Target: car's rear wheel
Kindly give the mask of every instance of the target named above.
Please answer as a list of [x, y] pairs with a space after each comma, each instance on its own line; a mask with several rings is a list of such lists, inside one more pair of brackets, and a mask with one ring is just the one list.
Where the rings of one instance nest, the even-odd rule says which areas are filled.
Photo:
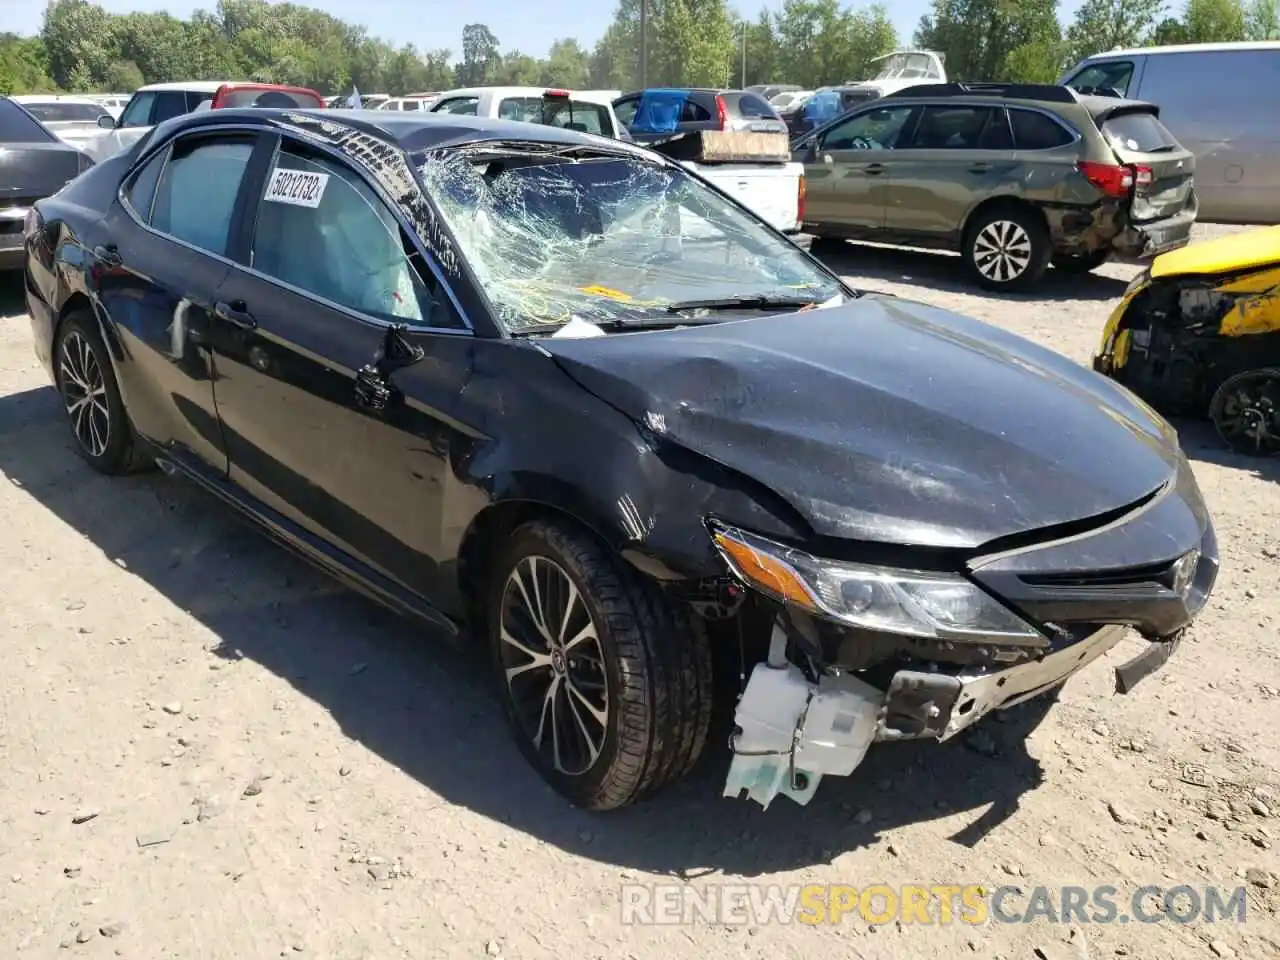
[[1280, 368], [1261, 368], [1239, 373], [1227, 379], [1214, 394], [1210, 406], [1210, 418], [1223, 441], [1234, 451], [1254, 456], [1272, 456], [1280, 454]]
[[614, 809], [640, 800], [688, 773], [703, 751], [712, 710], [712, 668], [709, 644], [701, 620], [666, 598], [656, 586], [615, 558], [593, 538], [564, 524], [539, 520], [516, 529], [492, 570], [486, 614], [490, 645], [508, 721], [526, 758], [555, 789], [577, 806], [598, 810]]
[[77, 451], [95, 470], [110, 475], [127, 473], [143, 465], [136, 451], [133, 433], [109, 356], [93, 315], [85, 310], [78, 310], [67, 317], [58, 329], [54, 352], [55, 382], [61, 396]]
[[1078, 255], [1061, 254], [1053, 255], [1052, 264], [1055, 270], [1072, 275], [1081, 275], [1091, 272], [1104, 264], [1109, 260], [1111, 253], [1110, 249], [1102, 249], [1091, 253]]
[[994, 290], [1024, 290], [1038, 282], [1047, 268], [1051, 252], [1048, 233], [1041, 218], [1031, 210], [1001, 206], [985, 211], [980, 211], [967, 228], [962, 251], [968, 269], [981, 286]]

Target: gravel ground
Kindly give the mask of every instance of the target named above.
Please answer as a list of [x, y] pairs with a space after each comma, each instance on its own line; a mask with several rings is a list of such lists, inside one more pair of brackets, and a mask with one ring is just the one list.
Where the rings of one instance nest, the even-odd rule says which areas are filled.
[[[1134, 640], [1069, 683], [1056, 705], [1037, 702], [985, 723], [965, 744], [878, 746], [852, 779], [827, 781], [807, 809], [780, 798], [770, 811], [719, 797], [728, 752], [714, 744], [699, 775], [649, 804], [602, 818], [568, 809], [520, 760], [472, 658], [433, 643], [286, 555], [201, 494], [158, 474], [113, 481], [92, 474], [73, 454], [56, 400], [33, 356], [17, 278], [1, 278], [0, 377], [0, 571], [5, 587], [0, 619], [9, 664], [0, 699], [0, 956], [260, 959], [281, 956], [353, 958], [836, 958], [1274, 958], [1280, 956], [1280, 736], [1280, 643], [1280, 502], [1277, 465], [1226, 456], [1202, 427], [1186, 426], [1183, 435], [1218, 523], [1224, 570], [1211, 606], [1172, 663], [1126, 698], [1112, 695], [1110, 666], [1139, 648]], [[1113, 886], [1120, 915], [1141, 886], [1245, 889], [1245, 922], [1060, 922], [871, 925], [855, 911], [836, 924], [757, 922], [624, 923], [622, 884], [746, 884], [1017, 885], [1006, 909], [1017, 915], [1042, 885], [1059, 907], [1063, 885]], [[1110, 264], [1093, 277], [1052, 280], [1036, 297], [996, 299], [975, 294], [951, 257], [853, 246], [826, 256], [855, 282], [969, 312], [1087, 362], [1108, 309], [1136, 268]]]

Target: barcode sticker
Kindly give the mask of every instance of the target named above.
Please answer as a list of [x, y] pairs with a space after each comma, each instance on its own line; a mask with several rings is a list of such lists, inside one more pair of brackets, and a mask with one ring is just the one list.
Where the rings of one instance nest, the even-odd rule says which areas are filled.
[[329, 178], [328, 174], [281, 168], [274, 171], [267, 185], [265, 196], [265, 201], [282, 203], [312, 208], [317, 208], [320, 204]]

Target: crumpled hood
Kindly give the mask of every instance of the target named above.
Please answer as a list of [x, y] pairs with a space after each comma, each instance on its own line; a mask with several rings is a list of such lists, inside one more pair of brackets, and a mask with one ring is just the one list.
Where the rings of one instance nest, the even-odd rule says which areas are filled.
[[1098, 516], [1140, 500], [1174, 475], [1180, 454], [1172, 427], [1128, 391], [1060, 355], [979, 321], [910, 301], [868, 295], [841, 307], [644, 334], [540, 341], [572, 378], [655, 433], [745, 474], [789, 501], [820, 536], [946, 547], [976, 547], [997, 537]]

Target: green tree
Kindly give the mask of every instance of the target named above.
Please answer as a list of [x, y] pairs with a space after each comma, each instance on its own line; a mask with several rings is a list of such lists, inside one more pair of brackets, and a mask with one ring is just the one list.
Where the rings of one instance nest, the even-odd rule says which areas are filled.
[[499, 42], [492, 31], [484, 24], [474, 23], [464, 26], [462, 33], [462, 61], [457, 67], [457, 84], [463, 87], [479, 86], [490, 82], [490, 78], [500, 66]]
[[1246, 37], [1252, 41], [1280, 39], [1280, 10], [1278, 10], [1277, 0], [1253, 0], [1246, 12]]
[[870, 61], [893, 51], [897, 44], [897, 37], [884, 6], [876, 5], [856, 12], [839, 4], [838, 0], [785, 0], [776, 20], [779, 51], [779, 72], [787, 80], [810, 89], [868, 78], [873, 70]]
[[588, 87], [590, 75], [590, 57], [575, 38], [566, 38], [553, 42], [546, 61], [538, 64], [537, 79], [533, 82], [572, 89]]
[[1187, 32], [1185, 24], [1179, 18], [1167, 17], [1157, 24], [1152, 33], [1151, 43], [1155, 45], [1167, 45], [1183, 43], [1187, 42]]
[[53, 79], [65, 89], [81, 91], [93, 89], [95, 83], [104, 79], [108, 68], [116, 58], [111, 16], [103, 8], [84, 0], [50, 0], [45, 12], [41, 34], [47, 53]]
[[976, 80], [1025, 79], [1056, 74], [1063, 58], [1056, 0], [934, 0], [932, 12], [922, 19], [915, 36], [916, 46], [946, 52], [948, 75], [955, 79]]
[[1166, 9], [1164, 0], [1083, 0], [1067, 33], [1068, 46], [1073, 62], [1094, 54], [1121, 47], [1140, 46], [1154, 31]]
[[14, 94], [50, 91], [56, 86], [50, 75], [44, 44], [39, 38], [23, 37], [10, 33], [0, 33], [0, 94]]
[[[736, 30], [746, 30], [746, 85], [776, 82], [791, 82], [783, 77], [781, 70], [781, 52], [775, 27], [775, 18], [769, 10], [762, 10], [755, 21], [742, 20]], [[740, 38], [741, 33], [734, 33]]]
[[146, 78], [136, 63], [128, 60], [114, 62], [108, 68], [102, 84], [107, 91], [125, 93], [132, 92], [146, 83]]
[[1240, 41], [1246, 39], [1246, 12], [1240, 0], [1187, 0], [1183, 18], [1187, 42], [1202, 43]]

